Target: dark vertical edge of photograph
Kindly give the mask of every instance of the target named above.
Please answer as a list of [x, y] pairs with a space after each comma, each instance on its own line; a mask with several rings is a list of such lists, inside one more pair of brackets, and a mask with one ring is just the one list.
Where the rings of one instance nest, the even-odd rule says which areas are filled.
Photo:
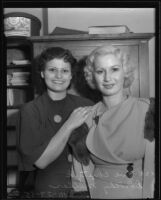
[[[19, 110], [23, 103], [27, 103], [38, 97], [39, 93], [44, 94], [42, 92], [46, 87], [42, 81], [44, 81], [46, 77], [45, 70], [48, 62], [49, 62], [53, 59], [48, 58], [41, 61], [43, 55], [52, 54], [55, 50], [62, 52], [67, 48], [71, 54], [67, 56], [75, 57], [77, 61], [77, 70], [75, 76], [78, 78], [73, 80], [73, 85], [69, 87], [69, 95], [65, 101], [69, 101], [70, 98], [77, 103], [77, 106], [70, 103], [66, 108], [66, 103], [59, 102], [60, 105], [56, 104], [45, 110], [40, 110], [45, 115], [40, 119], [44, 121], [46, 116], [47, 121], [44, 122], [41, 135], [45, 129], [48, 125], [47, 131], [49, 132], [48, 137], [44, 139], [42, 135], [39, 141], [43, 145], [36, 153], [30, 156], [30, 158], [34, 164], [30, 164], [30, 160], [24, 159], [25, 163], [23, 167], [29, 170], [38, 172], [40, 178], [45, 177], [46, 172], [43, 168], [39, 171], [39, 166], [41, 169], [41, 161], [40, 156], [45, 148], [48, 147], [51, 141], [47, 138], [50, 138], [53, 130], [58, 131], [63, 120], [65, 125], [65, 119], [70, 116], [72, 109], [75, 110], [78, 105], [83, 106], [90, 106], [102, 100], [102, 94], [89, 86], [90, 85], [85, 76], [86, 74], [83, 67], [87, 64], [86, 56], [90, 54], [94, 49], [104, 43], [108, 45], [108, 40], [115, 45], [112, 45], [128, 53], [128, 48], [126, 49], [127, 44], [131, 44], [130, 52], [137, 58], [133, 58], [131, 62], [135, 65], [136, 60], [145, 66], [134, 75], [140, 80], [135, 82], [130, 92], [138, 97], [146, 97], [149, 91], [155, 98], [155, 126], [154, 130], [155, 146], [155, 172], [154, 197], [151, 199], [160, 199], [160, 143], [161, 145], [160, 136], [160, 123], [161, 121], [160, 116], [161, 110], [160, 106], [161, 98], [160, 90], [161, 78], [161, 72], [160, 68], [161, 64], [160, 58], [161, 52], [161, 40], [160, 36], [161, 32], [161, 5], [159, 1], [146, 1], [146, 6], [145, 1], [129, 3], [131, 1], [122, 1], [122, 5], [120, 7], [118, 2], [101, 2], [103, 3], [96, 2], [90, 7], [83, 1], [78, 3], [70, 2], [68, 7], [66, 3], [60, 5], [59, 3], [55, 4], [49, 0], [47, 8], [44, 2], [40, 2], [39, 6], [36, 2], [33, 7], [26, 3], [27, 7], [21, 13], [23, 17], [31, 18], [31, 26], [33, 29], [37, 27], [36, 33], [33, 31], [24, 34], [32, 34], [27, 36], [27, 42], [26, 39], [26, 35], [20, 36], [15, 35], [12, 37], [18, 38], [17, 41], [13, 39], [9, 36], [5, 37], [4, 22], [4, 16], [8, 13], [8, 17], [11, 12], [3, 12], [7, 8], [13, 12], [14, 12], [13, 16], [16, 16], [16, 12], [19, 12], [18, 7], [23, 8], [23, 4], [17, 2], [17, 8], [12, 1], [12, 3], [7, 3], [3, 5], [7, 5], [2, 8], [1, 21], [1, 47], [0, 51], [2, 56], [1, 63], [2, 70], [0, 70], [0, 89], [1, 96], [0, 101], [1, 147], [1, 188], [1, 199], [27, 199], [25, 198], [33, 199], [44, 199], [48, 198], [55, 199], [59, 196], [52, 196], [50, 193], [48, 197], [44, 196], [46, 192], [42, 192], [42, 196], [39, 195], [34, 197], [32, 192], [33, 186], [31, 182], [35, 177], [35, 173], [29, 173], [31, 174], [17, 172], [17, 164], [14, 160], [15, 156], [14, 151], [15, 139], [13, 135], [16, 133], [15, 128], [19, 128], [19, 124], [15, 124], [19, 118]], [[101, 36], [97, 34], [89, 34], [87, 27], [92, 26], [96, 28], [95, 31], [101, 31], [97, 29], [107, 24], [98, 23], [95, 27], [95, 23], [88, 24], [88, 20], [82, 26], [82, 31], [80, 27], [69, 23], [68, 18], [62, 19], [59, 13], [57, 13], [57, 19], [58, 24], [50, 23], [52, 22], [51, 9], [57, 9], [62, 8], [62, 16], [68, 16], [63, 13], [63, 9], [72, 9], [71, 12], [75, 13], [74, 9], [96, 9], [100, 8], [105, 9], [109, 8], [116, 9], [127, 8], [131, 9], [144, 8], [145, 4], [145, 9], [150, 8], [154, 9], [155, 20], [154, 22], [155, 32], [148, 35], [148, 32], [136, 33], [131, 32], [131, 37], [130, 33], [124, 37], [122, 33], [118, 35], [118, 40], [115, 34], [107, 36]], [[91, 198], [90, 194], [89, 181], [87, 176], [83, 173], [87, 171], [86, 164], [90, 161], [88, 153], [90, 148], [94, 148], [88, 140], [86, 143], [89, 148], [88, 149], [78, 145], [84, 145], [84, 142], [87, 136], [88, 127], [83, 124], [80, 128], [75, 125], [74, 130], [70, 136], [67, 145], [64, 150], [69, 152], [68, 155], [65, 154], [59, 159], [66, 160], [65, 155], [70, 163], [67, 164], [73, 164], [72, 167], [77, 167], [77, 163], [82, 163], [78, 168], [82, 173], [86, 190], [84, 191], [66, 191], [69, 186], [65, 179], [57, 185], [57, 192], [62, 192], [62, 196], [58, 198], [63, 199], [70, 198], [77, 199], [83, 198], [87, 199]], [[152, 60], [150, 66], [155, 67], [155, 70], [150, 70], [151, 76], [145, 71], [144, 71], [149, 58], [147, 57], [146, 50], [155, 54], [150, 56]], [[13, 179], [18, 178], [17, 183], [11, 187], [7, 187], [7, 168], [9, 169], [12, 175]], [[25, 177], [27, 180], [27, 188], [26, 192], [22, 191], [27, 196], [20, 196], [19, 192], [19, 188], [16, 188], [16, 184], [22, 184]], [[151, 38], [154, 40], [155, 50], [146, 49]], [[8, 80], [7, 71], [16, 77], [8, 87]], [[50, 99], [46, 92], [43, 101], [50, 102], [52, 98], [59, 97], [54, 93]], [[27, 8], [32, 9], [41, 9], [41, 14], [32, 12], [27, 13]], [[35, 69], [31, 68], [30, 75], [31, 76], [25, 75], [26, 70], [29, 70], [27, 66], [34, 66]], [[22, 45], [22, 49], [18, 50], [14, 46], [16, 42]], [[18, 80], [15, 73], [23, 75], [23, 80]], [[12, 163], [12, 158], [14, 167], [8, 167], [8, 158]], [[72, 95], [81, 96], [82, 99], [75, 100]], [[7, 54], [7, 45], [11, 45], [11, 51]], [[23, 125], [27, 131], [31, 130], [28, 128], [31, 124]], [[61, 184], [65, 186], [65, 190], [58, 189]], [[29, 146], [26, 150], [31, 154], [30, 150], [28, 149], [33, 147], [29, 145], [29, 141], [27, 141]], [[22, 61], [29, 63], [27, 64], [18, 63], [19, 59]], [[45, 63], [39, 70], [40, 61]], [[146, 73], [145, 76], [150, 76], [144, 79], [142, 76], [144, 72]], [[54, 108], [58, 113], [51, 112], [51, 108]], [[21, 162], [18, 170], [23, 171], [21, 168], [23, 164]], [[96, 124], [99, 122], [99, 119], [93, 118]], [[54, 49], [56, 45], [64, 49]], [[52, 164], [49, 163], [49, 172], [52, 168]], [[22, 119], [27, 122], [32, 121], [25, 118]], [[7, 136], [7, 130], [10, 134], [10, 140]], [[128, 165], [127, 169], [133, 167], [133, 165]], [[149, 83], [155, 82], [154, 87]], [[82, 141], [78, 135], [78, 134], [82, 135]], [[58, 160], [57, 164], [62, 164], [60, 160]], [[40, 183], [37, 187], [44, 187]], [[55, 60], [59, 57], [61, 55], [56, 55]], [[146, 61], [140, 57], [145, 56]], [[72, 177], [73, 170], [69, 172]], [[21, 65], [27, 65], [22, 69]], [[96, 193], [91, 194], [100, 197]], [[94, 161], [99, 161], [95, 158], [93, 158]], [[16, 189], [12, 192], [12, 187]], [[41, 102], [37, 102], [40, 104], [45, 105]], [[7, 60], [12, 61], [9, 64]], [[58, 166], [55, 169], [59, 171]], [[39, 19], [41, 24], [39, 27]], [[62, 23], [63, 19], [66, 23]], [[10, 53], [11, 57], [7, 57]], [[47, 85], [47, 92], [49, 87], [48, 85]], [[64, 109], [66, 113], [62, 113]], [[50, 111], [50, 113], [46, 113], [44, 112]], [[44, 174], [40, 171], [44, 170]], [[79, 45], [76, 46], [76, 41]], [[152, 65], [153, 61], [155, 61], [153, 66]], [[7, 112], [8, 109], [12, 112]], [[80, 154], [85, 151], [85, 154]], [[80, 15], [78, 11], [78, 18]], [[16, 85], [18, 81], [19, 86]], [[55, 186], [50, 185], [51, 188]], [[115, 24], [109, 24], [114, 26]], [[125, 46], [123, 43], [125, 40]], [[15, 55], [15, 61], [13, 58]], [[20, 93], [16, 92], [20, 90]], [[77, 139], [78, 143], [75, 143]], [[40, 182], [40, 179], [36, 180]], [[66, 63], [66, 61], [61, 63]], [[45, 142], [43, 143], [43, 138]], [[76, 165], [74, 166], [74, 161]], [[57, 66], [57, 64], [53, 63]], [[7, 193], [7, 191], [11, 191]]]

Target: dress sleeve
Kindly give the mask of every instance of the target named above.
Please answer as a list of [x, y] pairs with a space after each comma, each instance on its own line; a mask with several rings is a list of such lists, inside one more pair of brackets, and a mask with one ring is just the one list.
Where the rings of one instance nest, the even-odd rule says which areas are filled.
[[44, 151], [47, 146], [53, 135], [53, 131], [54, 131], [51, 126], [49, 120], [44, 123], [41, 122], [40, 119], [38, 112], [35, 111], [37, 110], [31, 109], [22, 109], [20, 113], [20, 135], [19, 140], [18, 149], [22, 163], [22, 167], [24, 171], [31, 171], [35, 169], [34, 163], [41, 155]]

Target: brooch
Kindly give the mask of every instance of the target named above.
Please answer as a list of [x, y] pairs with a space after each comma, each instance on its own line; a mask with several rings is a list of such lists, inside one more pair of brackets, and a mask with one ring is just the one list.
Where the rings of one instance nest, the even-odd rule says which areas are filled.
[[62, 117], [59, 115], [54, 115], [53, 120], [54, 118], [54, 122], [59, 123], [62, 121]]
[[99, 116], [94, 116], [96, 117], [92, 119], [94, 120], [96, 125], [98, 125], [99, 120]]
[[132, 178], [133, 176], [133, 171], [132, 173], [133, 169], [133, 163], [129, 163], [131, 164], [128, 164], [127, 169], [128, 173], [127, 171], [126, 175], [128, 178]]

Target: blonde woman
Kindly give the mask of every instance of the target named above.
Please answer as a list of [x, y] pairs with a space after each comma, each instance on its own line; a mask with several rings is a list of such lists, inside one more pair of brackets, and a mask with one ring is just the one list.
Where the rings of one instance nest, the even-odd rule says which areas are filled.
[[[102, 93], [103, 99], [95, 105], [93, 107], [92, 112], [86, 121], [89, 131], [85, 140], [86, 148], [87, 148], [86, 155], [92, 161], [94, 168], [92, 172], [94, 180], [93, 187], [89, 187], [91, 198], [102, 199], [113, 199], [152, 198], [154, 194], [154, 142], [154, 99], [150, 98], [151, 99], [133, 97], [124, 93], [124, 89], [130, 87], [134, 79], [134, 69], [130, 66], [129, 57], [121, 50], [112, 46], [101, 46], [94, 50], [88, 57], [86, 66], [84, 70], [87, 81], [92, 88], [96, 88]], [[77, 145], [75, 145], [75, 149], [77, 149]]]

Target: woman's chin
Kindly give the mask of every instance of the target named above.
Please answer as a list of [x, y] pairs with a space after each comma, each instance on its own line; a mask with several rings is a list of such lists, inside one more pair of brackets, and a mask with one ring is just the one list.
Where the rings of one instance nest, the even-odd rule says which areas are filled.
[[116, 94], [114, 91], [107, 90], [109, 91], [105, 90], [107, 91], [101, 91], [102, 95], [105, 96], [112, 96]]
[[60, 88], [57, 87], [53, 88], [49, 88], [49, 91], [56, 93], [63, 93], [67, 91], [67, 88]]

